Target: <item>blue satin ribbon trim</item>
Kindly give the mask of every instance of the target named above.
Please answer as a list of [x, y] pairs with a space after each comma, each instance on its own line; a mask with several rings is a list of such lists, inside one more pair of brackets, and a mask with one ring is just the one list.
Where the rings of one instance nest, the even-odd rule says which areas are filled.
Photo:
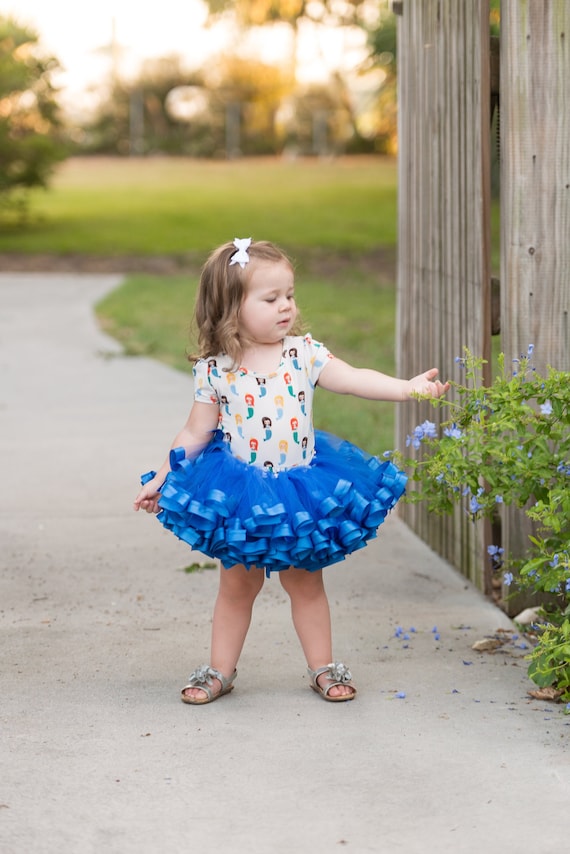
[[[377, 528], [405, 490], [407, 476], [391, 462], [371, 457], [349, 443], [317, 433], [317, 453], [311, 465], [273, 474], [236, 460], [218, 434], [210, 445], [197, 456], [188, 457], [183, 448], [174, 448], [170, 454], [171, 469], [161, 490], [158, 519], [168, 529], [194, 549], [219, 560], [226, 568], [238, 563], [265, 567], [267, 574], [293, 565], [313, 571], [341, 560], [376, 536]], [[156, 474], [148, 471], [140, 480], [145, 484]], [[250, 493], [257, 497], [254, 505], [247, 503]]]

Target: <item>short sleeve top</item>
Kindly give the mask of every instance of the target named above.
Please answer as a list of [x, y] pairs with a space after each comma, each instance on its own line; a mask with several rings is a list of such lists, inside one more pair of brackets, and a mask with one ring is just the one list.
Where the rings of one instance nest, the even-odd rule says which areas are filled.
[[219, 405], [219, 426], [234, 455], [246, 462], [275, 472], [296, 466], [309, 464], [314, 454], [314, 432], [312, 414], [313, 396], [321, 371], [333, 356], [323, 344], [306, 335], [284, 337], [281, 363], [274, 373], [262, 374], [235, 366], [225, 353], [212, 358], [198, 360], [193, 368], [195, 401]]

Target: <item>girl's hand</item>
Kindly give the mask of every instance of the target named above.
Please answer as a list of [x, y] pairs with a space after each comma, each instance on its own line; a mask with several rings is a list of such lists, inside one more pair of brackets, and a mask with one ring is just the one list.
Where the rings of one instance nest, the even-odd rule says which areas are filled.
[[437, 380], [438, 369], [433, 368], [415, 377], [408, 381], [409, 392], [409, 396], [418, 395], [427, 395], [434, 398], [438, 398], [444, 395], [446, 391], [451, 387], [449, 381], [444, 384]]
[[160, 508], [157, 503], [160, 496], [159, 489], [160, 485], [155, 477], [144, 485], [135, 499], [133, 506], [135, 511], [142, 509], [149, 513], [156, 513], [160, 512]]

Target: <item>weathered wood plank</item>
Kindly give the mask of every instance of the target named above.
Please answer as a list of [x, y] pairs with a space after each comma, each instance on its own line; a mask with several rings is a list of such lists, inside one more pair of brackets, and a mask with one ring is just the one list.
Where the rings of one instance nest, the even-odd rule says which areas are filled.
[[[533, 362], [541, 372], [549, 365], [562, 370], [570, 370], [569, 310], [570, 306], [570, 4], [565, 0], [502, 0], [501, 9], [501, 319], [502, 348], [508, 359], [527, 353], [529, 344], [534, 344]], [[529, 534], [535, 533], [528, 518], [515, 508], [505, 508], [503, 518], [503, 548], [514, 556], [521, 556], [527, 551]]]
[[[488, 359], [490, 352], [489, 198], [489, 69], [488, 0], [424, 0], [420, 3], [404, 3], [399, 24], [399, 171], [398, 372], [405, 377], [437, 364], [444, 375], [459, 380], [454, 359], [466, 347]], [[483, 526], [476, 530], [464, 511], [459, 509], [453, 518], [434, 519], [419, 504], [402, 508], [404, 519], [424, 540], [483, 588]], [[415, 425], [426, 419], [438, 421], [437, 412], [427, 403], [415, 403], [397, 410], [397, 443], [400, 448]]]
[[506, 356], [513, 357], [526, 352], [529, 344], [535, 344], [535, 365], [543, 370], [549, 364], [561, 370], [570, 370], [569, 310], [570, 306], [570, 4], [565, 0], [503, 0], [501, 15], [501, 179], [502, 195], [501, 218], [501, 312], [502, 342]]

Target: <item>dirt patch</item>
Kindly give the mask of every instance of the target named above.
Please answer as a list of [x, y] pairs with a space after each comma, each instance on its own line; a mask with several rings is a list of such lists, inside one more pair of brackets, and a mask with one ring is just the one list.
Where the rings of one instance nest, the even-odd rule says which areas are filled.
[[67, 254], [63, 255], [6, 253], [0, 255], [0, 271], [5, 272], [53, 272], [76, 273], [125, 273], [144, 273], [160, 275], [170, 275], [186, 272], [190, 273], [199, 270], [199, 264], [197, 260], [193, 263], [188, 259], [182, 259], [175, 256], [95, 256], [79, 254]]
[[[140, 273], [155, 275], [198, 274], [204, 259], [204, 254], [191, 254], [180, 256], [160, 255], [144, 256], [136, 255], [102, 256], [75, 254], [55, 255], [47, 254], [2, 253], [0, 257], [0, 272], [40, 272], [133, 274]], [[330, 278], [345, 277], [359, 273], [376, 276], [381, 284], [394, 284], [396, 277], [396, 253], [394, 248], [379, 247], [367, 252], [348, 251], [334, 252], [323, 249], [302, 250], [294, 256], [300, 270], [316, 275]]]

